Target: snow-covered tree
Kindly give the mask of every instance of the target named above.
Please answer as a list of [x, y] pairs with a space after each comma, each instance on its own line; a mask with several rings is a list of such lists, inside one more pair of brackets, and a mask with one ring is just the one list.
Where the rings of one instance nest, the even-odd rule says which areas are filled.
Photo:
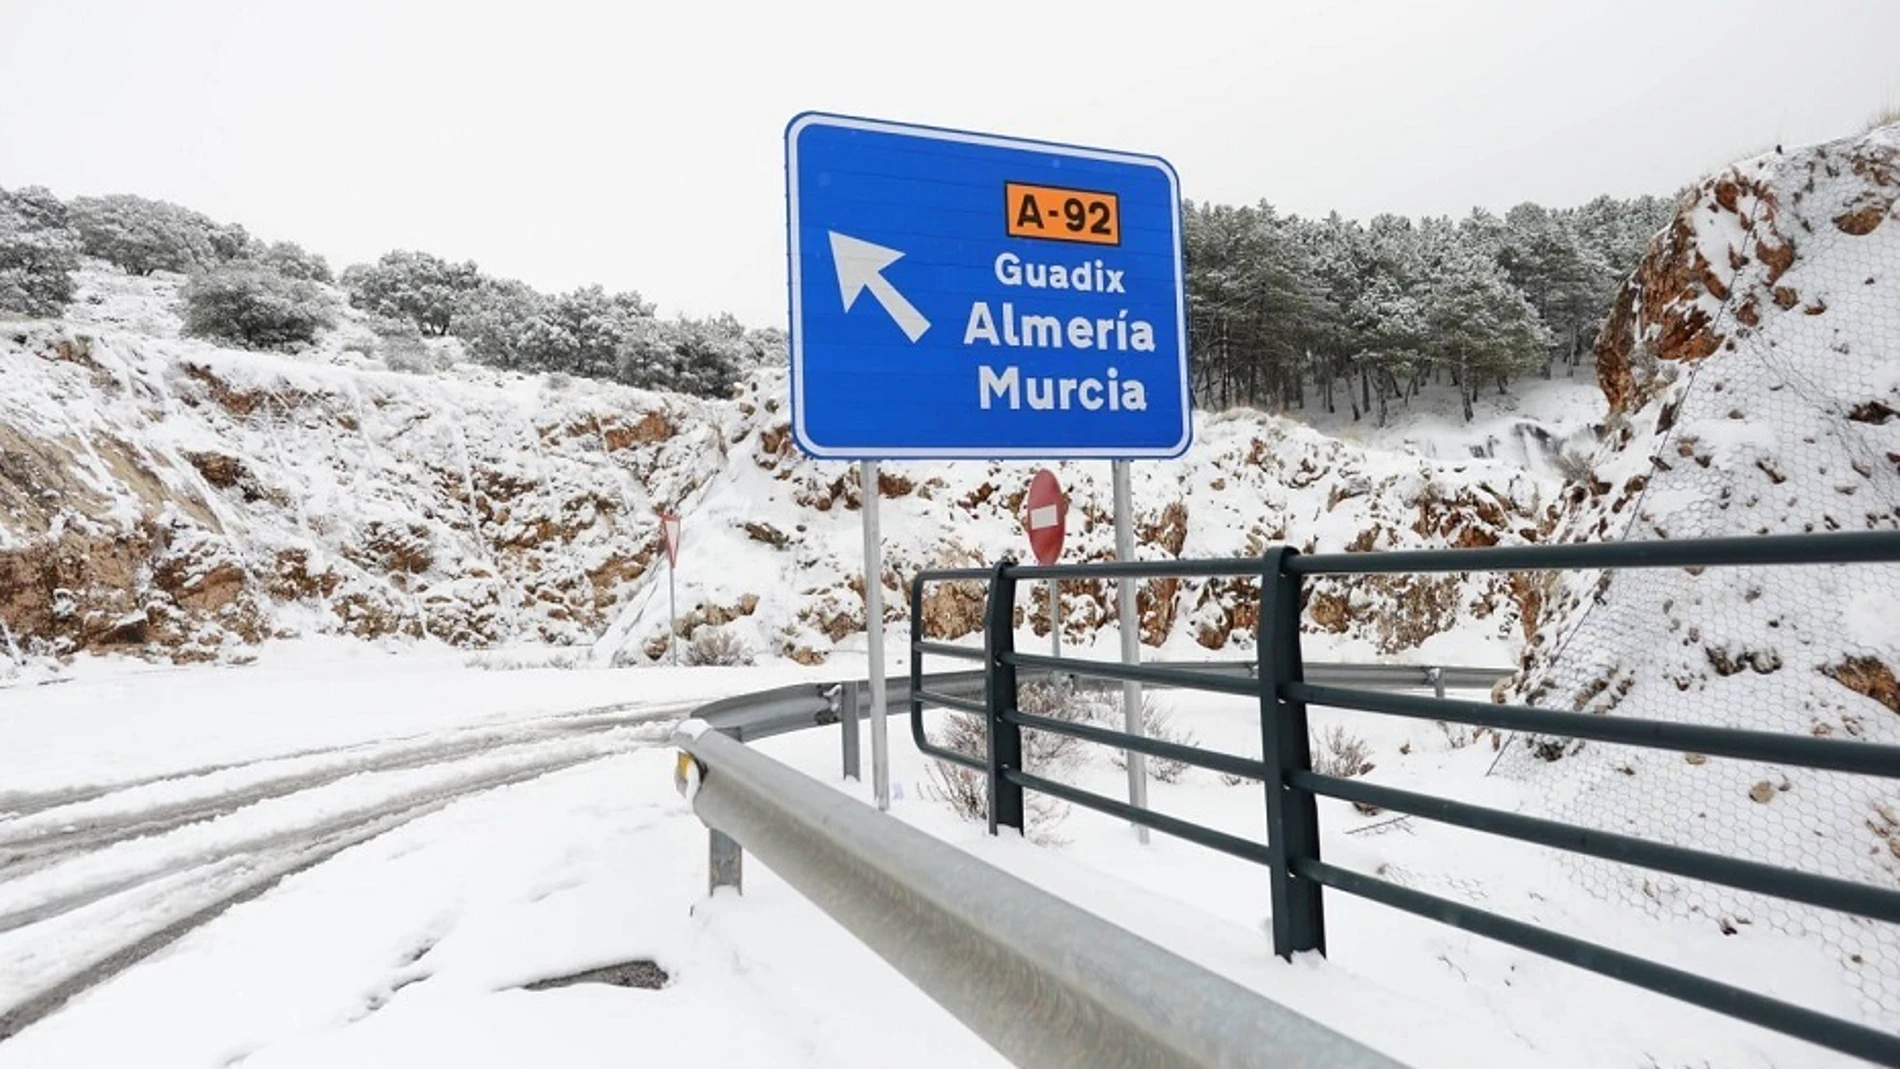
[[1264, 203], [1252, 208], [1188, 205], [1186, 217], [1190, 283], [1190, 341], [1195, 362], [1197, 392], [1209, 403], [1220, 404], [1271, 399], [1282, 407], [1304, 403], [1303, 384], [1308, 368], [1336, 343], [1337, 309], [1314, 267], [1311, 247], [1298, 239], [1294, 223]]
[[1359, 372], [1362, 411], [1376, 411], [1378, 426], [1386, 425], [1391, 400], [1402, 397], [1423, 371], [1428, 329], [1424, 302], [1416, 284], [1409, 287], [1393, 276], [1381, 275], [1373, 278], [1349, 309], [1348, 318], [1359, 347], [1353, 364]]
[[335, 280], [325, 258], [292, 242], [276, 242], [258, 250], [254, 258], [261, 264], [288, 278], [328, 284]]
[[1426, 356], [1455, 371], [1465, 420], [1473, 418], [1473, 405], [1480, 382], [1495, 381], [1501, 390], [1509, 378], [1540, 366], [1551, 343], [1551, 335], [1532, 305], [1496, 264], [1478, 249], [1456, 248], [1449, 251], [1425, 291]]
[[637, 293], [610, 293], [597, 285], [580, 288], [550, 299], [528, 325], [523, 340], [539, 369], [600, 378], [615, 378], [620, 370], [619, 352], [621, 345], [643, 320], [652, 320], [653, 306], [642, 300]]
[[534, 350], [530, 329], [549, 299], [524, 283], [515, 280], [484, 278], [477, 287], [463, 294], [453, 317], [454, 334], [462, 339], [470, 356], [482, 363], [506, 369], [528, 371], [540, 370], [539, 354]]
[[745, 328], [729, 314], [709, 319], [679, 319], [663, 322], [648, 320], [654, 327], [642, 329], [622, 349], [621, 381], [633, 385], [672, 390], [702, 396], [722, 396], [728, 394], [755, 350]]
[[374, 264], [356, 264], [344, 271], [340, 281], [354, 307], [377, 314], [411, 319], [425, 335], [442, 336], [451, 332], [456, 312], [467, 296], [481, 286], [483, 277], [473, 260], [455, 264], [424, 252], [397, 250], [385, 254]]
[[206, 269], [243, 255], [251, 241], [241, 227], [219, 224], [198, 212], [167, 202], [120, 194], [100, 197], [76, 197], [69, 206], [71, 222], [82, 238], [84, 253], [112, 263], [131, 274], [149, 275], [158, 270], [185, 272]]
[[194, 274], [182, 291], [185, 308], [184, 332], [188, 334], [222, 341], [255, 350], [291, 350], [315, 340], [317, 332], [335, 325], [329, 296], [314, 282], [286, 277], [266, 267], [248, 263], [237, 263]]
[[71, 228], [65, 206], [44, 187], [26, 187], [10, 192], [0, 189], [0, 314], [52, 317], [61, 313], [74, 296], [73, 272], [78, 266], [81, 243], [78, 234]]

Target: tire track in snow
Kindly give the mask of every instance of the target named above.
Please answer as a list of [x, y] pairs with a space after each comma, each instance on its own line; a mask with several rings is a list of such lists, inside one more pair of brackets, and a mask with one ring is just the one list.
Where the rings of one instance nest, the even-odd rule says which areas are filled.
[[655, 705], [622, 702], [587, 707], [580, 709], [466, 726], [441, 731], [392, 736], [336, 746], [313, 747], [249, 759], [198, 766], [130, 780], [50, 791], [0, 792], [0, 826], [53, 809], [93, 802], [114, 794], [176, 781], [184, 781], [267, 764], [339, 755], [408, 743], [429, 744], [468, 733], [492, 732], [639, 710], [663, 716], [681, 712], [699, 703], [690, 702]]
[[[473, 755], [421, 763], [394, 770], [343, 774], [324, 784], [279, 793], [173, 830], [199, 829], [211, 842], [187, 845], [183, 850], [164, 851], [164, 836], [136, 836], [92, 844], [79, 855], [61, 862], [80, 867], [102, 860], [105, 850], [149, 837], [150, 856], [91, 874], [80, 873], [72, 887], [15, 906], [0, 905], [0, 935], [60, 916], [119, 893], [190, 868], [227, 857], [252, 854], [347, 829], [393, 807], [446, 792], [455, 797], [481, 790], [515, 770], [553, 769], [654, 744], [667, 737], [662, 731], [616, 743], [607, 740], [596, 744], [584, 739], [516, 743], [499, 752], [480, 754], [481, 766], [441, 782], [394, 788], [375, 802], [349, 801], [316, 822], [260, 830], [217, 841], [218, 821], [267, 802], [287, 800], [360, 775], [371, 781], [410, 772], [440, 769], [478, 761]], [[532, 759], [539, 751], [559, 747], [558, 756]], [[48, 878], [59, 875], [60, 865], [51, 865], [41, 874]], [[500, 771], [489, 766], [501, 761]]]
[[[620, 755], [617, 751], [568, 759], [500, 774], [418, 801], [414, 800], [351, 825], [330, 831], [314, 840], [244, 859], [245, 865], [234, 865], [235, 857], [223, 858], [203, 865], [163, 874], [163, 878], [175, 878], [189, 886], [207, 882], [220, 889], [209, 895], [177, 895], [160, 927], [137, 934], [131, 941], [97, 954], [75, 971], [0, 1010], [0, 1043], [54, 1012], [77, 995], [141, 961], [212, 920], [234, 906], [262, 895], [285, 879], [320, 864], [339, 853], [436, 812], [463, 798]], [[215, 880], [205, 881], [192, 877], [214, 876], [240, 867], [254, 874], [231, 891]]]
[[[434, 742], [367, 759], [381, 767], [335, 767], [277, 779], [186, 803], [163, 815], [130, 813], [122, 821], [76, 830], [64, 841], [42, 840], [44, 849], [64, 851], [34, 868], [52, 873], [67, 863], [83, 864], [103, 850], [149, 838], [161, 847], [167, 837], [209, 829], [251, 807], [333, 787], [352, 776], [387, 777], [466, 764], [475, 767], [423, 785], [411, 784], [371, 802], [329, 812], [318, 820], [237, 837], [222, 843], [199, 844], [78, 883], [53, 895], [0, 912], [0, 933], [31, 940], [36, 924], [82, 922], [89, 928], [111, 927], [111, 917], [85, 918], [87, 909], [144, 916], [61, 966], [57, 974], [28, 979], [13, 991], [0, 991], [0, 1042], [54, 1012], [76, 996], [298, 872], [467, 797], [663, 743], [688, 703], [680, 706], [603, 706], [500, 726], [515, 731], [508, 742], [496, 745], [494, 725], [433, 736]], [[123, 791], [207, 774], [200, 770], [92, 791], [95, 801]], [[384, 742], [310, 751], [305, 756], [330, 756], [389, 744]], [[285, 757], [220, 766], [226, 770], [283, 761]], [[198, 814], [183, 820], [187, 807]]]
[[[92, 794], [80, 801], [39, 808], [28, 815], [41, 819], [0, 822], [0, 878], [17, 879], [83, 853], [96, 851], [124, 841], [163, 834], [188, 825], [220, 817], [250, 805], [366, 773], [415, 769], [536, 743], [601, 734], [622, 727], [673, 719], [687, 706], [652, 708], [601, 707], [518, 724], [459, 729], [452, 736], [334, 748], [145, 780]], [[339, 759], [315, 769], [289, 771], [226, 790], [208, 792], [201, 796], [73, 822], [56, 822], [57, 810], [103, 801], [115, 795], [249, 768], [329, 757]], [[7, 825], [40, 824], [40, 828], [6, 835]], [[0, 933], [12, 927], [0, 913]], [[368, 756], [352, 757], [352, 751], [374, 749]]]

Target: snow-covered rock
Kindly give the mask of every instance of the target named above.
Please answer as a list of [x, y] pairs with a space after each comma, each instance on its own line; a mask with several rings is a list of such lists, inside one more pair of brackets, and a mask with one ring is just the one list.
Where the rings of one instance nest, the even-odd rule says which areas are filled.
[[[1599, 376], [1611, 409], [1611, 435], [1587, 484], [1574, 485], [1553, 539], [1599, 541], [1886, 529], [1900, 526], [1900, 357], [1900, 126], [1739, 163], [1702, 182], [1653, 246], [1616, 307], [1598, 348]], [[1514, 697], [1548, 707], [1900, 744], [1900, 633], [1890, 624], [1900, 597], [1900, 567], [1863, 565], [1623, 572], [1520, 580], [1530, 646]], [[1550, 783], [1551, 811], [1581, 822], [1888, 887], [1900, 882], [1900, 794], [1894, 782], [1629, 748], [1528, 739], [1505, 758], [1503, 770]], [[1745, 934], [1752, 926], [1820, 936], [1861, 988], [1869, 1020], [1900, 1027], [1900, 935], [1891, 926], [1603, 864], [1579, 864], [1584, 880], [1602, 892]]]
[[167, 308], [176, 280], [131, 279], [92, 269], [81, 302], [66, 322], [0, 324], [0, 621], [28, 654], [119, 647], [195, 659], [268, 636], [309, 631], [429, 637], [467, 646], [516, 641], [575, 643], [591, 640], [659, 549], [649, 518], [715, 470], [718, 442], [704, 403], [603, 384], [505, 375], [467, 366], [432, 377], [395, 373], [344, 344], [364, 346], [360, 332], [341, 332], [323, 349], [296, 357], [234, 351], [179, 337]]

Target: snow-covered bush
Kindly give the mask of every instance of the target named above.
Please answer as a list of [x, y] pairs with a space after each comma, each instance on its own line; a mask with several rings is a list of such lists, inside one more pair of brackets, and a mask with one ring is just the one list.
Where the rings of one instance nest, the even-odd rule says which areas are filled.
[[70, 226], [67, 209], [52, 193], [41, 187], [26, 187], [10, 193], [0, 189], [0, 312], [32, 316], [53, 316], [61, 313], [74, 296], [73, 271], [78, 267], [80, 239]]
[[288, 278], [327, 284], [334, 281], [328, 262], [321, 255], [307, 250], [293, 242], [276, 242], [261, 250], [255, 258], [261, 264]]
[[622, 346], [653, 320], [653, 306], [631, 291], [611, 293], [595, 284], [547, 299], [522, 329], [520, 345], [532, 370], [558, 371], [595, 378], [617, 379], [620, 366], [619, 354]]
[[392, 371], [414, 374], [431, 374], [446, 370], [454, 364], [453, 356], [430, 344], [411, 321], [372, 315], [365, 324], [368, 343], [358, 348], [364, 355], [378, 359]]
[[74, 198], [69, 207], [71, 221], [82, 240], [85, 254], [106, 260], [134, 275], [151, 275], [156, 269], [183, 272], [206, 269], [245, 254], [254, 244], [241, 226], [219, 224], [202, 214], [175, 204], [129, 195]]
[[754, 655], [748, 646], [735, 634], [723, 628], [702, 628], [694, 637], [683, 653], [684, 663], [691, 666], [745, 666], [754, 664]]
[[315, 283], [285, 277], [265, 267], [234, 265], [196, 274], [184, 288], [184, 333], [258, 350], [287, 350], [314, 341], [318, 331], [335, 325], [329, 299]]

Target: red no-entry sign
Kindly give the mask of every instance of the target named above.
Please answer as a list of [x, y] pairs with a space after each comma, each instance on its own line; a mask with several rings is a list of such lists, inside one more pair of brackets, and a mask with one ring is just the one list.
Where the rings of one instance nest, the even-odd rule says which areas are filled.
[[1043, 468], [1033, 477], [1026, 500], [1026, 526], [1032, 551], [1038, 563], [1044, 565], [1053, 564], [1059, 557], [1065, 536], [1067, 506], [1066, 499], [1054, 474]]

